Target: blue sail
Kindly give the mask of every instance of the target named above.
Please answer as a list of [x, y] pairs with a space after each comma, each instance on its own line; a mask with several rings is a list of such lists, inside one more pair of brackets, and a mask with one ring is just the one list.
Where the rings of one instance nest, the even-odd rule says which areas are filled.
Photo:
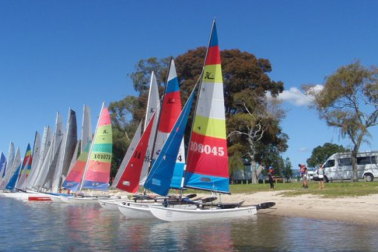
[[19, 175], [22, 165], [21, 163], [13, 174], [11, 178], [5, 188], [6, 190], [10, 190], [10, 191], [14, 190], [16, 184], [18, 180]]
[[0, 179], [4, 177], [5, 175], [7, 164], [6, 158], [3, 153], [1, 153], [0, 160]]
[[[192, 106], [194, 95], [195, 87], [191, 94], [171, 132], [159, 155], [153, 165], [145, 183], [144, 187], [160, 195], [165, 196], [167, 195], [171, 186], [171, 182], [175, 168], [179, 150], [185, 131], [190, 111]], [[183, 169], [184, 165], [179, 167]], [[181, 174], [184, 173], [182, 169]]]

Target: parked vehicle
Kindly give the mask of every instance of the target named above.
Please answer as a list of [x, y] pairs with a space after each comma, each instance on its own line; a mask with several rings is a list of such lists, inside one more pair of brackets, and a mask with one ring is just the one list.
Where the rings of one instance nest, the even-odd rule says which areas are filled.
[[[346, 152], [342, 153], [336, 153], [330, 156], [324, 164], [323, 167], [324, 167], [325, 175], [330, 181], [335, 180], [351, 180], [353, 177], [353, 169], [351, 161], [351, 152]], [[372, 151], [370, 152], [362, 152], [357, 154], [357, 174], [359, 179], [364, 179], [369, 182], [374, 180], [374, 178], [378, 177], [378, 151]]]
[[[318, 173], [316, 172], [319, 170], [316, 170], [313, 175], [312, 178], [312, 180], [317, 181], [319, 181]], [[328, 183], [329, 181], [328, 177], [326, 176], [328, 175], [324, 175], [324, 182]]]

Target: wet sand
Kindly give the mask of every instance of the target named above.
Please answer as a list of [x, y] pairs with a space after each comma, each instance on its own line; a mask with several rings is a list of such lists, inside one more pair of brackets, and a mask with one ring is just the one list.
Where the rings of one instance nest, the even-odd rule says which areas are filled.
[[235, 202], [245, 200], [244, 205], [248, 205], [265, 202], [272, 201], [276, 203], [276, 205], [269, 209], [259, 210], [258, 214], [266, 214], [280, 216], [299, 217], [347, 222], [348, 223], [367, 225], [373, 225], [378, 226], [378, 194], [356, 197], [330, 198], [323, 198], [319, 196], [309, 194], [298, 196], [283, 196], [283, 191], [277, 191], [273, 191], [263, 192], [259, 192], [251, 194], [240, 194], [226, 195], [222, 196], [222, 202], [230, 201]]

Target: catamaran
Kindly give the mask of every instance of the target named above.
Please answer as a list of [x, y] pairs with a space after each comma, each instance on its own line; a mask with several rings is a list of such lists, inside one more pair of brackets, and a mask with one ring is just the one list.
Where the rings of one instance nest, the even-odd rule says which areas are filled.
[[[220, 53], [217, 35], [216, 25], [214, 20], [212, 28], [210, 39], [200, 83], [191, 135], [190, 138], [187, 159], [187, 166], [184, 178], [184, 187], [226, 194], [230, 194], [229, 187], [228, 154], [227, 149], [223, 82]], [[203, 203], [193, 202], [197, 207], [194, 209], [176, 208], [170, 207], [168, 203], [163, 206], [153, 205], [149, 206], [151, 213], [157, 218], [166, 221], [182, 221], [205, 220], [219, 218], [230, 218], [252, 216], [256, 214], [261, 205], [246, 206], [242, 206], [243, 202], [231, 203]], [[172, 132], [158, 158], [153, 165], [149, 176], [145, 184], [145, 187], [163, 196], [168, 194], [170, 182], [174, 169], [172, 157], [176, 158], [178, 143], [182, 139], [187, 120], [189, 113], [185, 108], [176, 123]], [[194, 90], [189, 101], [191, 104], [194, 94]], [[267, 207], [273, 204], [264, 204], [263, 207]], [[188, 106], [192, 105], [187, 103]]]

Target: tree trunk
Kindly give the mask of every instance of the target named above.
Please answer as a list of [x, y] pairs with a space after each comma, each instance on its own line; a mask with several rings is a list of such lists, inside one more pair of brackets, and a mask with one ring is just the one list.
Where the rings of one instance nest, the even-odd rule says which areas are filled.
[[355, 147], [352, 152], [351, 157], [351, 161], [353, 169], [353, 175], [352, 182], [358, 182], [357, 163], [357, 157], [358, 149], [355, 145]]

